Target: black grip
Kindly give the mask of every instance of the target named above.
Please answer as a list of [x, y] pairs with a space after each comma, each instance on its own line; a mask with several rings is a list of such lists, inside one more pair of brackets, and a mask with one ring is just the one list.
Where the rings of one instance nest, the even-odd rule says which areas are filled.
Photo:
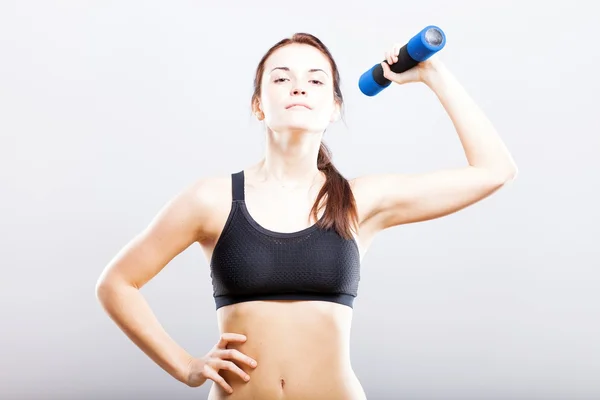
[[[419, 63], [416, 61], [408, 54], [407, 45], [404, 45], [399, 51], [398, 57], [398, 61], [391, 65], [391, 70], [396, 73], [401, 73], [406, 71], [412, 68]], [[384, 77], [383, 72], [381, 65], [377, 65], [372, 72], [374, 81], [381, 86], [386, 86], [392, 83], [388, 79]], [[388, 61], [383, 61], [386, 63]]]
[[398, 58], [398, 62], [391, 65], [391, 70], [396, 73], [401, 73], [406, 71], [412, 68], [419, 63], [413, 59], [408, 53], [407, 46], [409, 45], [404, 45], [399, 51]]

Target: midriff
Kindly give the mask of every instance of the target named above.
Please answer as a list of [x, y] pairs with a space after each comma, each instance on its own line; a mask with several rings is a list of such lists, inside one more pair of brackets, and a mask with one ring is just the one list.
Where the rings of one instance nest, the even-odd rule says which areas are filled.
[[313, 399], [344, 400], [365, 400], [366, 396], [351, 366], [349, 346], [352, 315], [352, 309], [344, 305], [320, 301], [252, 301], [222, 307], [217, 312], [220, 333], [239, 333], [247, 336], [245, 344], [230, 344], [227, 348], [234, 348], [256, 360], [258, 366], [254, 368], [237, 363], [250, 377], [250, 382], [244, 382], [236, 373], [221, 370], [220, 374], [233, 389], [233, 394], [228, 394], [217, 384], [213, 383], [209, 395], [209, 400], [248, 400], [252, 399], [271, 400], [309, 400]]

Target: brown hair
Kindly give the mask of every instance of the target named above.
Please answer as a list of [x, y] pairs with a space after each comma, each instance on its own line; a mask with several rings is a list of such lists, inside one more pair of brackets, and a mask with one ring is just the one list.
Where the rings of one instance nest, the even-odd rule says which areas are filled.
[[[325, 143], [321, 142], [317, 162], [317, 168], [325, 174], [326, 182], [318, 194], [311, 211], [312, 216], [317, 220], [318, 212], [325, 205], [325, 212], [322, 219], [318, 223], [321, 228], [333, 229], [346, 239], [352, 238], [352, 228], [356, 228], [358, 219], [355, 200], [349, 183], [336, 168], [332, 162], [331, 152]], [[343, 98], [340, 87], [340, 75], [336, 64], [328, 48], [316, 37], [307, 33], [296, 33], [292, 37], [281, 40], [268, 50], [258, 64], [254, 81], [254, 90], [251, 101], [252, 111], [256, 110], [261, 91], [262, 77], [266, 61], [274, 51], [289, 44], [304, 44], [312, 46], [318, 49], [328, 58], [333, 74], [334, 97], [341, 107], [343, 103]], [[326, 196], [326, 205], [321, 203]]]

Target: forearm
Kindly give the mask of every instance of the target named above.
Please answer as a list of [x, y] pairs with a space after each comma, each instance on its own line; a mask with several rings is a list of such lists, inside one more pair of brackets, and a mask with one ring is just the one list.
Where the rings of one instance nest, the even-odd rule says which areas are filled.
[[425, 81], [426, 85], [432, 89], [450, 118], [457, 132], [465, 153], [468, 163], [472, 166], [486, 169], [504, 179], [512, 179], [516, 174], [516, 166], [505, 145], [490, 121], [450, 71], [442, 65], [438, 65]]
[[169, 374], [183, 383], [187, 383], [187, 369], [192, 357], [169, 336], [160, 324], [139, 290], [132, 286], [124, 284], [104, 284], [97, 285], [97, 296], [100, 303], [110, 317], [127, 336], [131, 340], [148, 356], [157, 364]]

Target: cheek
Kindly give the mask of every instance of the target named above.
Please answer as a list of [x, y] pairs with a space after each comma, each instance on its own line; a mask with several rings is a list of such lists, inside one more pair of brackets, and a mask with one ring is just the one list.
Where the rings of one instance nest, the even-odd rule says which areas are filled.
[[320, 114], [325, 114], [329, 115], [335, 111], [335, 104], [334, 97], [328, 94], [324, 94], [320, 96], [319, 97], [317, 101], [317, 106]]
[[322, 107], [327, 108], [331, 108], [334, 103], [335, 105], [335, 98], [331, 88], [320, 88], [320, 90], [319, 91], [314, 93], [316, 98], [318, 99], [318, 102]]
[[263, 106], [263, 111], [268, 112], [269, 110], [276, 109], [281, 103], [285, 93], [280, 88], [271, 86], [263, 89], [261, 97]]

